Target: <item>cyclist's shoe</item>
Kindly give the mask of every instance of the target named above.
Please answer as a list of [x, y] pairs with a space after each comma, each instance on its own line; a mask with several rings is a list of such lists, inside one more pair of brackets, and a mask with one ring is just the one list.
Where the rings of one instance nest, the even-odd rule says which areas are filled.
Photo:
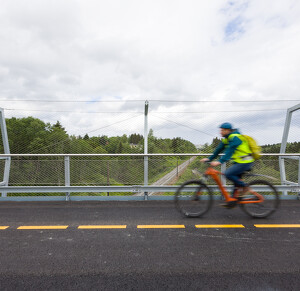
[[231, 201], [229, 202], [223, 203], [220, 205], [228, 209], [234, 208], [237, 204], [237, 201]]

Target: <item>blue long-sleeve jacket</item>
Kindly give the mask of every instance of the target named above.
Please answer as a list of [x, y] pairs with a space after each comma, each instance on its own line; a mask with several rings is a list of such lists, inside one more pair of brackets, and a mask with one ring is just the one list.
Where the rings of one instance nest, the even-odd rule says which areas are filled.
[[225, 150], [224, 155], [220, 157], [219, 162], [223, 163], [231, 159], [232, 156], [238, 146], [242, 144], [242, 140], [236, 136], [233, 139], [229, 140], [228, 137], [232, 134], [241, 134], [237, 131], [231, 133], [224, 137], [228, 139], [229, 143], [226, 145], [221, 141], [213, 153], [209, 158], [210, 162], [211, 161], [214, 159], [221, 153]]

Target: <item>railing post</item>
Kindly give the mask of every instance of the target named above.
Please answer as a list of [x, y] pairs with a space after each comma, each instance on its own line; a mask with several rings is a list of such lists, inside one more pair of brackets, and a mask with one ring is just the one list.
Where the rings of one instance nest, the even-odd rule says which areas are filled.
[[[291, 121], [293, 112], [300, 110], [300, 104], [299, 104], [287, 109], [286, 118], [284, 128], [281, 145], [280, 152], [280, 153], [284, 153], [286, 152], [286, 148]], [[285, 157], [279, 157], [279, 164], [280, 170], [281, 184], [283, 185], [287, 185], [291, 184], [291, 182], [287, 180], [286, 175], [285, 169], [285, 165], [284, 161]], [[284, 196], [285, 195], [289, 195], [287, 191], [283, 191]]]
[[300, 157], [298, 157], [298, 186], [300, 186]]
[[[300, 157], [298, 157], [299, 160], [298, 165], [298, 185], [300, 188]], [[298, 198], [300, 201], [300, 190], [298, 193]]]
[[[148, 107], [149, 103], [146, 99], [145, 103], [144, 116], [144, 154], [148, 154]], [[144, 156], [144, 186], [148, 186], [148, 156]], [[148, 198], [148, 192], [144, 192], [144, 199], [147, 200]]]
[[[4, 109], [2, 108], [0, 108], [0, 120], [2, 139], [4, 151], [5, 154], [10, 154], [10, 151], [8, 139], [6, 124], [4, 113]], [[2, 185], [7, 186], [8, 186], [10, 171], [11, 161], [11, 157], [6, 157], [5, 160], [4, 172]], [[2, 192], [2, 197], [7, 197], [7, 192], [5, 191]]]
[[[107, 186], [111, 185], [110, 184], [110, 164], [108, 159], [107, 161]], [[107, 196], [110, 196], [110, 192], [107, 192]]]
[[[70, 186], [70, 156], [66, 156], [64, 157], [65, 171], [65, 186]], [[66, 192], [66, 201], [69, 201], [70, 199], [70, 192]]]

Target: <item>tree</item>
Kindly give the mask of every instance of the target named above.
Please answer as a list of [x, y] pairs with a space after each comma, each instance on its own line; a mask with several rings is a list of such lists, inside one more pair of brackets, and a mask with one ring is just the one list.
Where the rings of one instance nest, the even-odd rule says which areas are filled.
[[109, 140], [107, 136], [105, 135], [101, 135], [103, 136], [100, 136], [99, 140], [99, 144], [102, 146], [107, 146], [109, 144]]
[[122, 143], [127, 143], [128, 141], [127, 135], [125, 134], [123, 134], [120, 140], [121, 140]]
[[154, 137], [154, 133], [153, 129], [150, 129], [148, 134], [148, 138], [150, 138]]
[[50, 127], [50, 133], [47, 138], [48, 150], [51, 153], [68, 153], [70, 150], [70, 139], [64, 128], [61, 125], [59, 121], [56, 121], [58, 122], [54, 125]]
[[143, 136], [139, 134], [131, 134], [128, 139], [129, 143], [134, 144], [138, 144], [143, 140]]
[[59, 121], [57, 121], [56, 124], [55, 123], [52, 127], [52, 129], [56, 129], [54, 128], [59, 129], [65, 132], [66, 133], [64, 126], [63, 128]]
[[123, 143], [120, 141], [116, 149], [116, 153], [122, 153], [123, 149]]
[[46, 140], [48, 133], [46, 130], [46, 124], [42, 121], [38, 119], [32, 117], [22, 118], [18, 118], [12, 117], [14, 118], [6, 119], [6, 123], [9, 142], [10, 148], [11, 153], [27, 153], [32, 152], [36, 150], [40, 150], [40, 148], [46, 146]]

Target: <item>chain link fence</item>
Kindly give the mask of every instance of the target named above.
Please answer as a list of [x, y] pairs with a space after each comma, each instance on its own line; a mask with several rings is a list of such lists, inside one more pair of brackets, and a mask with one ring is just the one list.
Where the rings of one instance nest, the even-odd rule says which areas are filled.
[[[72, 103], [65, 104], [59, 109], [5, 109], [5, 114], [11, 154], [91, 154], [91, 156], [71, 156], [70, 161], [70, 186], [119, 186], [144, 185], [144, 157], [135, 155], [144, 153], [144, 134], [145, 130], [144, 101], [126, 103], [107, 102], [105, 109], [99, 109], [103, 103], [83, 104], [76, 111], [72, 110]], [[279, 153], [287, 109], [294, 104], [283, 102], [277, 104], [269, 103], [201, 102], [179, 102], [169, 103], [149, 101], [148, 125], [148, 153], [159, 154], [177, 154], [173, 156], [150, 156], [148, 163], [148, 185], [176, 185], [188, 179], [195, 178], [192, 169], [196, 168], [202, 170], [199, 161], [201, 157], [179, 155], [184, 153], [195, 154], [211, 154], [220, 141], [218, 125], [225, 121], [233, 123], [242, 133], [255, 137], [262, 146], [265, 153]], [[42, 156], [14, 156], [11, 160], [9, 186], [66, 186], [64, 157]], [[280, 183], [280, 174], [278, 156], [265, 156], [255, 163], [254, 172], [273, 177]], [[291, 124], [286, 152], [293, 153], [299, 152], [300, 109], [294, 113]], [[286, 159], [286, 175], [289, 180], [299, 183], [299, 160]], [[120, 195], [120, 193], [82, 193], [73, 195]], [[0, 160], [0, 172], [4, 173], [4, 160]], [[172, 177], [164, 179], [172, 171]], [[134, 156], [120, 156], [123, 154], [131, 154]], [[5, 153], [2, 145], [0, 153]], [[150, 193], [154, 195], [162, 195], [162, 193]], [[65, 195], [52, 193], [48, 195]], [[135, 195], [133, 192], [125, 195]], [[98, 157], [97, 154], [106, 154]], [[92, 111], [91, 106], [95, 107]]]
[[[141, 156], [110, 156], [72, 156], [70, 159], [70, 186], [125, 186], [144, 185], [144, 158]], [[31, 158], [21, 156], [17, 158], [13, 157], [11, 163], [9, 186], [66, 186], [65, 160], [64, 157], [45, 157]], [[149, 185], [164, 186], [178, 185], [188, 180], [198, 178], [193, 171], [195, 169], [203, 173], [206, 166], [199, 162], [204, 156], [199, 155], [195, 156], [187, 156], [173, 155], [171, 156], [150, 156], [148, 165], [149, 169], [148, 175]], [[256, 161], [253, 169], [253, 173], [262, 175], [273, 184], [280, 185], [280, 173], [279, 169], [278, 156], [263, 156], [260, 160]], [[72, 195], [88, 196], [95, 195], [102, 196], [125, 195], [139, 195], [131, 191], [119, 193], [117, 190], [94, 193], [73, 193]], [[288, 160], [288, 165], [287, 174], [288, 179], [298, 181], [297, 163], [293, 160]], [[148, 195], [172, 195], [175, 193], [157, 192], [152, 192]], [[28, 193], [14, 193], [7, 196], [28, 196]], [[48, 193], [47, 196], [64, 196], [64, 193]], [[255, 176], [244, 177], [248, 182], [256, 178]], [[32, 193], [31, 196], [46, 195], [43, 193]], [[215, 184], [211, 179], [206, 182], [210, 185]], [[227, 183], [228, 187], [232, 185], [228, 180]], [[3, 172], [3, 163], [1, 163], [1, 169]], [[227, 162], [225, 167], [230, 166]], [[298, 193], [288, 193], [296, 195]], [[221, 166], [217, 169], [221, 170]]]

